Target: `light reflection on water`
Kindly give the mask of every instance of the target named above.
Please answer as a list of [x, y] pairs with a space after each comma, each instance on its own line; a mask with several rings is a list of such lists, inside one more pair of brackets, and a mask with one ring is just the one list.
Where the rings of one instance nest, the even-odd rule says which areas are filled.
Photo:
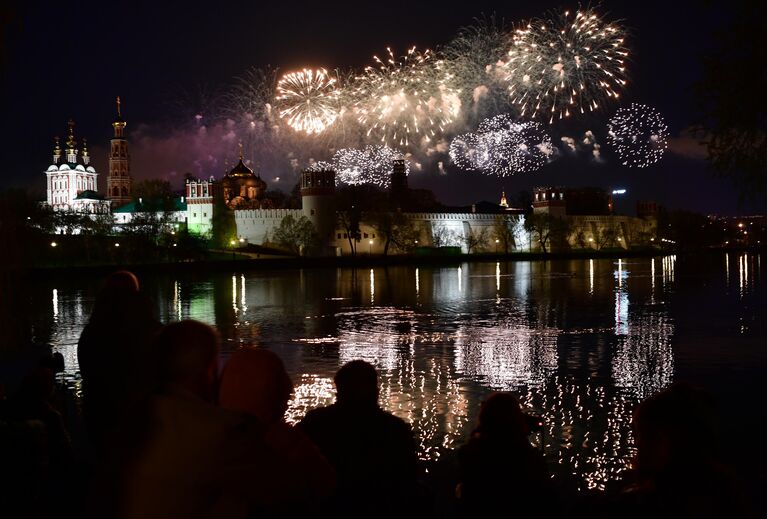
[[[675, 319], [670, 305], [676, 289], [677, 256], [651, 258], [521, 262], [466, 263], [452, 267], [413, 267], [221, 273], [204, 277], [167, 275], [144, 279], [144, 285], [158, 305], [161, 320], [196, 319], [219, 327], [227, 353], [245, 342], [271, 348], [283, 358], [296, 386], [287, 414], [289, 422], [299, 421], [306, 411], [334, 400], [333, 375], [340, 365], [354, 359], [365, 359], [380, 368], [381, 405], [413, 424], [422, 460], [436, 460], [463, 442], [476, 419], [480, 400], [492, 390], [515, 390], [524, 404], [545, 418], [544, 449], [554, 473], [574, 476], [581, 488], [601, 488], [629, 465], [633, 450], [630, 422], [635, 403], [673, 382]], [[46, 286], [50, 303], [34, 323], [39, 342], [48, 342], [64, 354], [69, 377], [77, 374], [76, 342], [92, 306], [96, 283], [85, 288], [53, 282]], [[726, 298], [729, 286], [735, 298], [745, 299], [760, 283], [760, 257], [753, 254], [726, 254], [720, 266], [726, 277], [720, 288]], [[730, 283], [732, 261], [738, 264], [738, 284]], [[712, 280], [721, 279], [721, 270], [708, 274]]]

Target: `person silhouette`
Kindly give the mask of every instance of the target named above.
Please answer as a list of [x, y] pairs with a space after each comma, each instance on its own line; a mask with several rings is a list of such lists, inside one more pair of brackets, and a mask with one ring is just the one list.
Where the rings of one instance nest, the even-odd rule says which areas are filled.
[[617, 517], [653, 517], [664, 516], [686, 518], [740, 517], [751, 516], [733, 477], [721, 461], [719, 454], [720, 437], [715, 400], [706, 391], [683, 382], [677, 382], [642, 402], [635, 411], [633, 423], [637, 451], [632, 469], [626, 477], [626, 483], [618, 499], [618, 506], [613, 515]]
[[515, 507], [526, 511], [526, 516], [547, 517], [552, 513], [549, 507], [553, 497], [545, 462], [541, 453], [532, 446], [528, 438], [530, 431], [525, 417], [516, 398], [512, 394], [499, 392], [490, 395], [481, 405], [477, 427], [472, 433], [467, 443], [459, 448], [457, 454], [459, 465], [459, 483], [456, 489], [462, 515], [467, 517], [495, 515], [499, 510], [513, 511]]
[[135, 275], [127, 271], [119, 271], [108, 276], [96, 300], [91, 316], [78, 341], [78, 361], [82, 378], [83, 400], [83, 418], [87, 433], [97, 451], [108, 444], [110, 436], [120, 428], [122, 417], [126, 416], [126, 411], [148, 397], [156, 383], [154, 369], [156, 356], [149, 351], [152, 338], [161, 326], [155, 317], [152, 303], [139, 291], [139, 282]]
[[250, 419], [217, 406], [219, 335], [211, 326], [196, 321], [182, 321], [166, 325], [157, 335], [154, 346], [159, 362], [160, 391], [148, 401], [142, 422], [130, 435], [140, 440], [121, 470], [123, 477], [118, 503], [119, 515], [126, 518], [209, 517], [245, 517], [251, 507], [272, 503], [272, 495], [289, 485], [289, 481], [282, 470], [283, 461], [263, 440], [264, 425], [255, 419]]
[[[331, 495], [335, 488], [335, 470], [303, 431], [286, 423], [285, 416], [293, 386], [282, 361], [274, 352], [260, 348], [247, 347], [234, 352], [224, 368], [219, 391], [219, 403], [224, 409], [254, 417], [266, 428], [263, 439], [284, 460], [283, 471], [291, 483], [281, 490], [268, 510], [260, 510], [261, 514], [271, 517], [297, 515], [299, 511], [310, 512], [325, 498]], [[263, 440], [260, 434], [256, 441]]]
[[380, 516], [409, 510], [421, 504], [419, 494], [417, 456], [412, 431], [406, 422], [381, 409], [378, 403], [378, 378], [375, 368], [367, 362], [356, 360], [346, 364], [339, 369], [334, 378], [337, 391], [336, 402], [329, 406], [309, 411], [299, 425], [314, 442], [335, 468], [338, 480], [338, 492], [329, 505], [329, 513], [350, 514], [361, 516]]

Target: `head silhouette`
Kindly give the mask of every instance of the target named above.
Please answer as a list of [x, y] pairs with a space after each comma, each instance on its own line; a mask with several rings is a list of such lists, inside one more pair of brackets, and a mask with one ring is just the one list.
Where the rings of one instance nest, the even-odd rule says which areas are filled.
[[717, 443], [717, 425], [715, 404], [712, 397], [707, 392], [686, 383], [676, 383], [641, 403], [635, 412], [633, 425], [635, 433], [637, 450], [636, 466], [639, 471], [647, 474], [662, 471], [672, 465], [679, 466], [693, 466], [713, 460]]
[[234, 352], [223, 371], [219, 392], [219, 402], [222, 407], [255, 416], [267, 425], [283, 420], [293, 388], [292, 383], [281, 359], [274, 352], [259, 348], [245, 348]]
[[210, 400], [214, 399], [217, 374], [217, 362], [220, 340], [217, 332], [208, 325], [196, 321], [188, 320], [169, 324], [162, 328], [155, 339], [155, 346], [160, 359], [160, 385], [180, 388], [195, 394], [201, 398]]
[[378, 399], [378, 386], [377, 373], [374, 367], [367, 362], [360, 360], [355, 360], [344, 365], [339, 369], [334, 378], [337, 391], [337, 400], [338, 404], [359, 407], [373, 407], [377, 405]]
[[104, 283], [104, 290], [112, 292], [138, 292], [140, 288], [140, 285], [137, 277], [131, 272], [126, 270], [118, 271], [111, 274], [107, 277]]
[[514, 439], [525, 439], [529, 432], [527, 422], [517, 399], [510, 393], [497, 392], [490, 395], [481, 405], [477, 432], [483, 437]]

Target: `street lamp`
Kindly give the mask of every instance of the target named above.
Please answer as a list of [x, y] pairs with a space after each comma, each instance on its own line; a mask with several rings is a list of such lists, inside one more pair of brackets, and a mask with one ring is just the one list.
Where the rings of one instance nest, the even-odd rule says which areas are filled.
[[499, 239], [495, 239], [495, 251], [496, 255], [498, 251], [498, 247]]
[[53, 248], [57, 247], [57, 243], [54, 241], [53, 240], [50, 244], [51, 247]]
[[372, 247], [373, 241], [371, 238], [369, 241], [369, 255], [372, 255]]

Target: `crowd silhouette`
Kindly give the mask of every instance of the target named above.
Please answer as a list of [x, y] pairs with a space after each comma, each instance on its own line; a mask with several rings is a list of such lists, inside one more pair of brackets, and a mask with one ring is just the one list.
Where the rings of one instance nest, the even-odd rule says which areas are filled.
[[[454, 452], [454, 470], [429, 479], [419, 463], [411, 425], [384, 410], [379, 404], [378, 375], [373, 365], [358, 359], [342, 365], [335, 376], [336, 402], [308, 412], [295, 427], [284, 420], [294, 386], [279, 356], [263, 347], [242, 347], [220, 367], [220, 337], [215, 329], [197, 321], [182, 321], [161, 326], [133, 273], [122, 271], [107, 277], [77, 348], [82, 376], [82, 418], [87, 440], [81, 453], [75, 454], [55, 390], [55, 372], [62, 369], [60, 357], [46, 357], [10, 395], [0, 384], [0, 451], [2, 455], [0, 515], [11, 517], [237, 518], [256, 517], [434, 517], [751, 517], [733, 477], [721, 461], [715, 403], [707, 392], [683, 383], [674, 384], [639, 405], [634, 416], [636, 455], [632, 468], [612, 491], [589, 501], [564, 493], [554, 484], [541, 450], [532, 446], [530, 436], [536, 425], [511, 393], [492, 393], [481, 405], [478, 422], [465, 444]], [[438, 505], [441, 487], [450, 487], [450, 506]]]

